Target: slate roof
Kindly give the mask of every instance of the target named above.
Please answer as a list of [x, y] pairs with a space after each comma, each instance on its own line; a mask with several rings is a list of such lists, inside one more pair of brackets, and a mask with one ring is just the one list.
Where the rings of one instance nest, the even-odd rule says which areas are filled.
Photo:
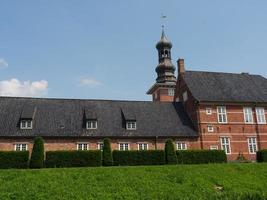
[[[197, 137], [197, 132], [192, 127], [191, 123], [181, 104], [179, 103], [168, 103], [136, 101], [122, 101], [100, 100], [84, 100], [62, 99], [28, 98], [6, 97], [0, 97], [0, 137], [46, 136], [49, 137], [81, 137], [85, 136], [106, 137], [126, 137], [130, 136], [137, 137], [152, 137], [156, 136], [163, 137], [179, 136], [186, 137]], [[19, 125], [21, 114], [25, 109], [30, 111], [35, 110], [32, 130], [20, 130]], [[98, 130], [86, 130], [84, 123], [87, 118], [94, 118], [97, 117], [98, 125]], [[135, 119], [137, 123], [137, 130], [134, 131], [126, 130], [124, 118]], [[32, 112], [26, 114], [27, 118]]]
[[197, 101], [225, 102], [247, 102], [267, 103], [267, 79], [259, 75], [251, 75], [247, 73], [238, 74], [230, 73], [211, 72], [193, 71], [186, 71], [184, 75], [184, 79], [189, 89]]

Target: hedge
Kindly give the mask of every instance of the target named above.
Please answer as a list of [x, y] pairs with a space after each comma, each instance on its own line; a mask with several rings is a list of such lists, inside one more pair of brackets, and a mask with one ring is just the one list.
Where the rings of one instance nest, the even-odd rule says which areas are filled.
[[0, 167], [1, 169], [14, 168], [28, 168], [29, 154], [29, 152], [27, 151], [0, 151]]
[[165, 164], [165, 154], [164, 150], [153, 150], [139, 151], [133, 150], [135, 151], [121, 151], [115, 150], [114, 152], [113, 150], [113, 155], [114, 165], [125, 165], [123, 166], [132, 165], [130, 166], [139, 165], [161, 165]]
[[258, 151], [256, 156], [257, 158], [257, 162], [267, 162], [267, 149], [263, 150]]
[[214, 163], [223, 163], [227, 162], [227, 157], [224, 150], [185, 150], [183, 151], [176, 151], [177, 156], [178, 164], [195, 164]]
[[29, 167], [32, 168], [43, 168], [44, 166], [44, 142], [42, 138], [41, 137], [37, 137], [36, 139], [35, 137], [34, 143], [30, 160]]
[[103, 140], [103, 144], [102, 159], [102, 165], [105, 166], [112, 166], [113, 164], [113, 157], [111, 148], [110, 139], [106, 138]]
[[97, 166], [101, 166], [101, 151], [93, 151], [89, 150], [91, 151], [50, 151], [46, 152], [46, 159], [45, 163], [46, 167], [50, 168], [57, 167], [61, 168], [62, 167], [78, 167]]
[[174, 144], [172, 139], [167, 139], [165, 143], [165, 156], [166, 164], [177, 164], [177, 156], [175, 152]]

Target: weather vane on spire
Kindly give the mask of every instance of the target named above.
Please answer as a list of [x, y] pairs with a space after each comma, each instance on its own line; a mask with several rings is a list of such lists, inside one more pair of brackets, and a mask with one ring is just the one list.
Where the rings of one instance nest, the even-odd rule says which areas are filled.
[[161, 20], [162, 22], [161, 21], [162, 24], [161, 26], [162, 28], [163, 31], [165, 26], [164, 25], [164, 20], [168, 17], [162, 13], [161, 16]]

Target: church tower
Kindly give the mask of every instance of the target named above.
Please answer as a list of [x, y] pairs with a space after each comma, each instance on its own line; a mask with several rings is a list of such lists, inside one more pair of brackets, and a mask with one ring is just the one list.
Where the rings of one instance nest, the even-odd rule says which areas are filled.
[[157, 75], [156, 82], [147, 92], [147, 94], [152, 95], [153, 102], [154, 101], [163, 101], [172, 102], [174, 99], [174, 95], [176, 82], [176, 78], [174, 74], [175, 70], [175, 66], [172, 64], [171, 59], [171, 52], [172, 44], [167, 38], [165, 34], [164, 29], [162, 29], [162, 33], [160, 41], [156, 44], [156, 48], [158, 52], [158, 60], [159, 64], [157, 65], [156, 70]]

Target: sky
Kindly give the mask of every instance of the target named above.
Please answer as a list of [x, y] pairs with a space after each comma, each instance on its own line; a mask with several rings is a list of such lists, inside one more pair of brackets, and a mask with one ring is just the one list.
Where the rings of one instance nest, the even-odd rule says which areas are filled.
[[156, 77], [155, 68], [158, 62], [157, 53], [155, 46], [161, 35], [162, 13], [168, 17], [164, 22], [166, 35], [172, 42], [172, 60], [175, 65], [178, 58], [184, 58], [186, 70], [231, 72], [235, 73], [248, 72], [252, 74], [259, 74], [267, 77], [267, 0], [223, 0], [111, 0], [77, 0], [0, 0], [0, 96], [19, 96], [88, 99], [148, 100], [152, 98], [145, 93], [155, 82]]

